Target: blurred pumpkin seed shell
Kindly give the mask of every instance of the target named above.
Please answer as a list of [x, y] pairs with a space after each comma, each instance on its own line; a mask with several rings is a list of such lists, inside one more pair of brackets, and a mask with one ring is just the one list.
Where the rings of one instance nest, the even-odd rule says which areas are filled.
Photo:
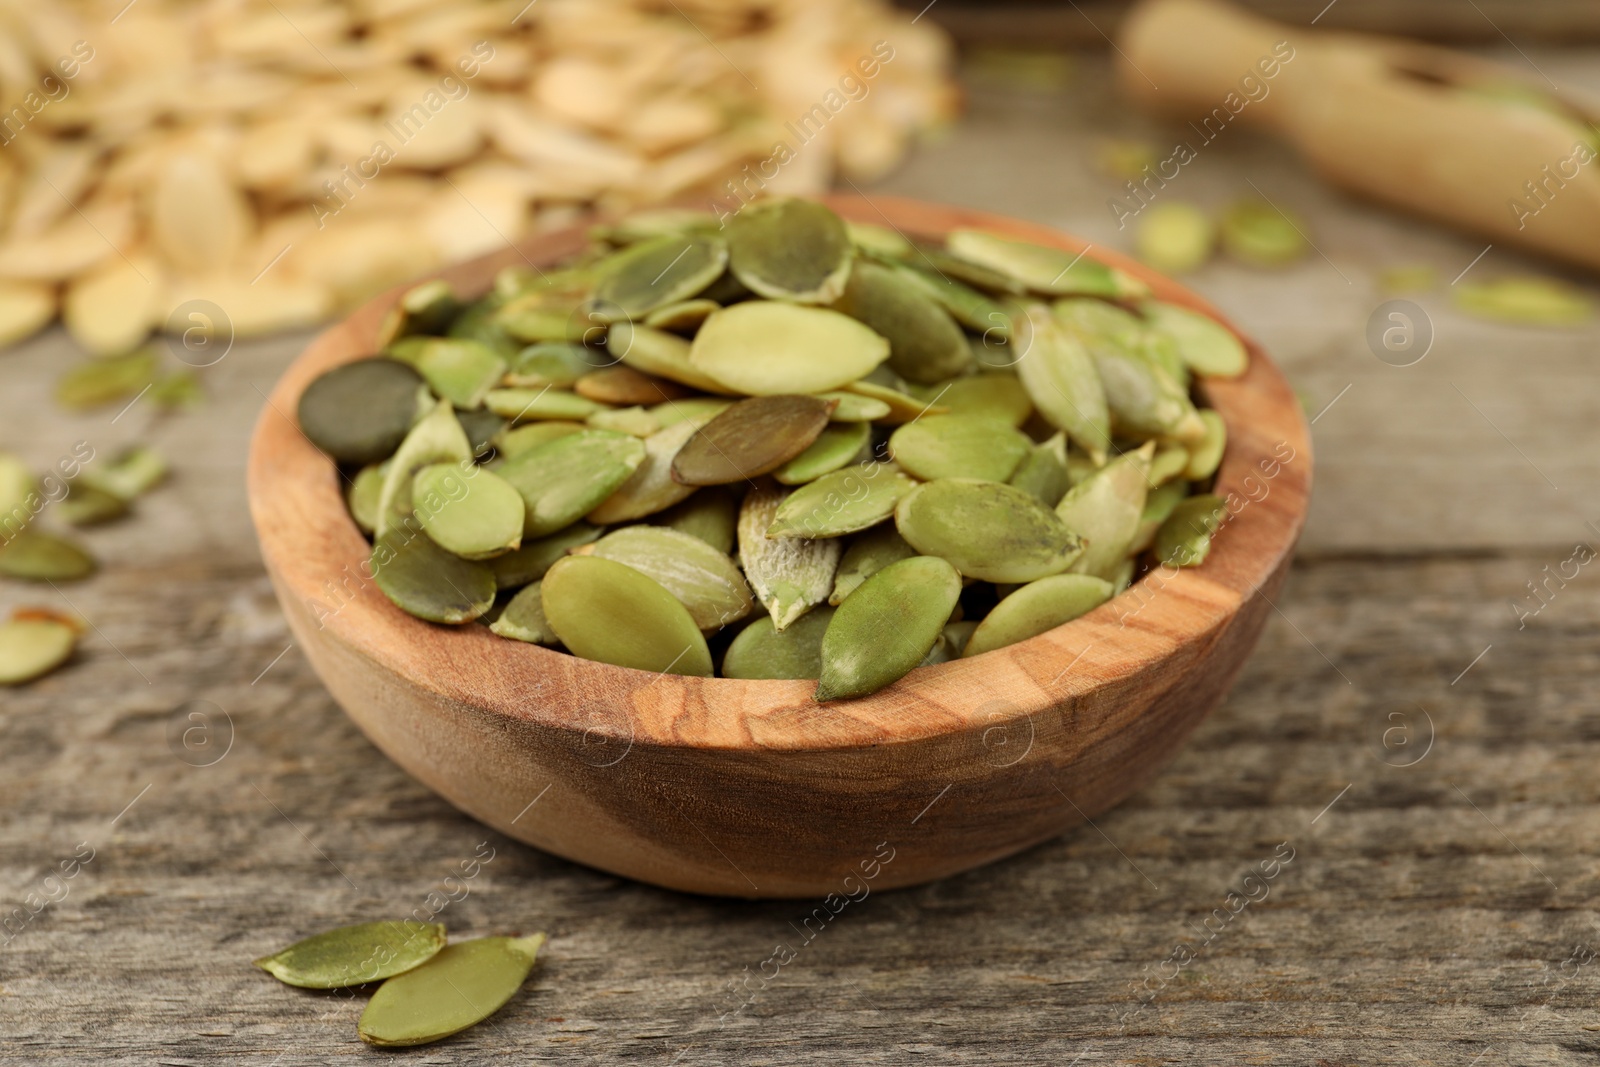
[[537, 389], [546, 386], [569, 388], [587, 374], [614, 364], [615, 359], [608, 354], [578, 343], [566, 342], [542, 342], [524, 347], [510, 360], [503, 380], [506, 386]]
[[686, 499], [697, 487], [681, 484], [672, 477], [672, 460], [708, 418], [682, 421], [660, 430], [644, 439], [645, 457], [629, 478], [587, 516], [590, 521], [603, 526], [635, 520], [655, 513]]
[[948, 234], [947, 247], [953, 254], [1009, 276], [1031, 291], [1052, 295], [1082, 294], [1119, 298], [1148, 295], [1148, 286], [1131, 276], [1085, 255], [1008, 238], [980, 230], [958, 229]]
[[1029, 639], [1083, 615], [1108, 600], [1114, 592], [1112, 583], [1097, 577], [1079, 574], [1065, 574], [1046, 577], [1027, 583], [1005, 597], [978, 623], [963, 651], [963, 656], [974, 656]]
[[730, 271], [750, 290], [769, 299], [806, 304], [830, 304], [840, 296], [851, 272], [854, 250], [844, 222], [823, 204], [808, 200], [785, 199], [755, 204], [736, 213], [727, 225]]
[[881, 402], [889, 409], [887, 413], [873, 420], [889, 424], [901, 424], [913, 421], [923, 415], [946, 414], [950, 410], [940, 405], [925, 403], [902, 391], [866, 380], [861, 380], [843, 385], [843, 391]]
[[688, 533], [657, 526], [631, 526], [608, 534], [592, 545], [592, 555], [630, 566], [656, 581], [684, 605], [702, 632], [713, 632], [748, 615], [753, 607], [753, 598], [743, 575], [730, 557]]
[[377, 536], [371, 560], [374, 580], [380, 590], [394, 603], [409, 614], [428, 621], [450, 625], [466, 624], [484, 614], [495, 601], [496, 587], [493, 571], [484, 563], [462, 559], [435, 544], [430, 538], [406, 525], [397, 526]]
[[653, 376], [623, 365], [617, 365], [589, 372], [575, 383], [574, 390], [580, 395], [596, 401], [621, 407], [653, 405], [690, 396], [692, 391], [678, 383]]
[[845, 466], [859, 457], [870, 444], [872, 429], [870, 422], [837, 422], [829, 424], [806, 450], [773, 471], [775, 479], [784, 485], [798, 485], [806, 483]]
[[544, 615], [541, 582], [535, 581], [518, 592], [490, 626], [490, 630], [499, 636], [528, 643], [544, 645], [556, 645], [558, 640]]
[[345, 926], [306, 938], [274, 954], [254, 960], [253, 965], [294, 987], [317, 989], [343, 988], [383, 980], [418, 966], [438, 953], [445, 946], [446, 934], [443, 924], [408, 921], [386, 921]]
[[890, 564], [917, 555], [916, 551], [901, 537], [893, 524], [884, 524], [865, 531], [851, 541], [840, 562], [828, 603], [838, 606], [867, 579]]
[[746, 481], [771, 471], [806, 451], [827, 426], [833, 403], [810, 395], [757, 396], [737, 402], [704, 424], [672, 460], [672, 478], [686, 485], [718, 485]]
[[585, 419], [596, 412], [610, 410], [607, 406], [571, 392], [545, 387], [538, 389], [497, 389], [489, 391], [484, 398], [484, 404], [492, 412], [515, 423], [544, 420], [576, 421]]
[[728, 263], [728, 247], [721, 238], [712, 234], [665, 234], [638, 242], [600, 262], [596, 268], [599, 278], [594, 294], [596, 308], [604, 318], [612, 320], [639, 318], [658, 308], [694, 297], [719, 277]]
[[1211, 258], [1216, 242], [1216, 226], [1204, 211], [1190, 203], [1168, 201], [1149, 206], [1143, 210], [1135, 228], [1135, 250], [1140, 259], [1156, 270], [1168, 274], [1184, 274], [1199, 269]]
[[389, 358], [408, 364], [420, 373], [436, 396], [450, 400], [455, 407], [469, 411], [482, 406], [486, 394], [500, 383], [507, 370], [507, 362], [488, 346], [477, 340], [414, 336], [399, 340], [385, 351]]
[[1100, 462], [1110, 448], [1110, 416], [1104, 387], [1094, 360], [1082, 340], [1062, 327], [1044, 306], [1035, 304], [1017, 321], [1018, 375], [1034, 406], [1050, 425], [1065, 432], [1068, 438]]
[[841, 550], [838, 539], [768, 538], [768, 532], [787, 491], [762, 485], [748, 491], [741, 506], [737, 527], [737, 541], [741, 565], [758, 600], [766, 607], [778, 631], [782, 631], [815, 606], [826, 600], [832, 588]]
[[1155, 445], [1148, 443], [1136, 451], [1123, 454], [1069, 490], [1057, 506], [1056, 513], [1066, 526], [1087, 541], [1087, 548], [1071, 566], [1071, 572], [1108, 578], [1130, 550], [1137, 533], [1145, 503], [1150, 459]]
[[1054, 508], [1070, 487], [1064, 434], [1058, 433], [1047, 441], [1034, 445], [1008, 480], [1010, 484], [1035, 496], [1047, 507]]
[[1035, 497], [1018, 488], [996, 482], [967, 479], [942, 479], [921, 485], [900, 501], [896, 511], [896, 525], [901, 536], [922, 555], [938, 556], [952, 563], [963, 576], [994, 582], [1025, 582], [1065, 571], [1084, 552], [1083, 540]]
[[728, 487], [712, 487], [692, 492], [692, 496], [671, 508], [656, 514], [651, 523], [668, 527], [694, 536], [725, 554], [731, 554], [734, 550], [741, 497]]
[[73, 654], [79, 635], [78, 630], [64, 622], [46, 618], [14, 618], [0, 626], [0, 687], [21, 685], [47, 675], [67, 662]]
[[644, 326], [679, 333], [691, 333], [699, 327], [709, 315], [719, 309], [720, 305], [714, 300], [698, 298], [665, 305], [649, 313], [644, 320]]
[[763, 616], [750, 623], [732, 641], [723, 657], [721, 677], [737, 679], [793, 679], [816, 680], [821, 674], [821, 647], [824, 634], [834, 614], [833, 608], [823, 605], [811, 610], [783, 632], [777, 631], [771, 617]]
[[711, 315], [701, 327], [690, 348], [689, 359], [695, 369], [726, 388], [749, 396], [820, 393], [847, 386], [868, 374], [889, 356], [889, 342], [861, 323], [837, 311], [770, 301], [753, 301], [722, 309]]
[[1154, 551], [1158, 561], [1172, 566], [1185, 567], [1197, 566], [1205, 560], [1209, 553], [1214, 535], [1221, 525], [1228, 510], [1223, 499], [1213, 494], [1201, 494], [1189, 497], [1177, 504], [1158, 530], [1154, 544]]
[[374, 994], [359, 1019], [358, 1034], [364, 1042], [381, 1047], [405, 1047], [430, 1043], [460, 1032], [493, 1015], [523, 986], [546, 936], [541, 933], [527, 938], [483, 938], [450, 944], [422, 965], [386, 981]]
[[728, 392], [717, 380], [691, 362], [692, 343], [674, 334], [627, 322], [611, 324], [607, 333], [607, 351], [621, 362], [642, 372], [680, 383], [705, 392], [724, 394]]
[[646, 457], [646, 446], [635, 437], [604, 430], [588, 429], [547, 442], [506, 462], [497, 472], [521, 495], [526, 505], [524, 536], [539, 537], [556, 532], [593, 511], [633, 476]]
[[603, 533], [602, 529], [584, 522], [577, 522], [543, 538], [527, 540], [517, 549], [488, 561], [495, 578], [497, 590], [502, 591], [517, 588], [539, 580], [555, 562], [564, 557], [573, 549], [594, 541]]
[[56, 403], [69, 410], [80, 411], [132, 398], [154, 381], [157, 375], [157, 359], [154, 349], [145, 348], [123, 356], [83, 363], [73, 368], [59, 379], [55, 392]]
[[788, 539], [800, 538], [811, 539], [836, 537], [873, 526], [892, 516], [899, 501], [918, 484], [901, 472], [894, 464], [868, 462], [824, 475], [794, 491], [780, 505], [766, 534], [767, 538]]
[[298, 419], [301, 430], [315, 446], [339, 462], [364, 465], [385, 460], [400, 446], [416, 420], [418, 387], [424, 384], [417, 370], [396, 360], [380, 358], [361, 360], [332, 369], [309, 384], [298, 402]]
[[1211, 377], [1230, 378], [1243, 374], [1247, 368], [1248, 356], [1242, 341], [1233, 332], [1213, 318], [1188, 308], [1158, 301], [1148, 301], [1140, 308], [1152, 326], [1173, 339], [1180, 357], [1195, 373]]
[[1185, 478], [1191, 481], [1201, 481], [1212, 476], [1219, 466], [1226, 447], [1226, 425], [1219, 413], [1211, 409], [1202, 409], [1197, 413], [1206, 426], [1205, 437], [1188, 451], [1188, 461], [1182, 473]]
[[346, 487], [346, 501], [352, 517], [362, 532], [370, 535], [375, 532], [380, 512], [381, 496], [387, 469], [385, 464], [372, 464], [363, 468]]
[[835, 406], [830, 414], [830, 421], [837, 423], [868, 423], [882, 419], [890, 414], [889, 404], [881, 400], [845, 391], [829, 391], [818, 395], [818, 399], [834, 402]]
[[556, 562], [542, 581], [543, 608], [550, 627], [572, 653], [584, 659], [663, 674], [710, 676], [713, 672], [710, 654], [701, 632], [687, 608], [658, 582], [632, 567], [604, 558], [574, 555]]
[[1032, 447], [1032, 440], [1003, 418], [963, 414], [929, 415], [895, 430], [889, 441], [890, 456], [912, 475], [925, 481], [956, 477], [1002, 482], [1009, 478]]
[[1261, 267], [1277, 267], [1297, 260], [1309, 253], [1310, 247], [1301, 225], [1273, 205], [1262, 200], [1245, 200], [1234, 205], [1222, 217], [1220, 225], [1221, 243], [1230, 256], [1242, 262]]
[[888, 686], [919, 665], [942, 635], [942, 631], [961, 594], [961, 576], [943, 559], [920, 555], [891, 564], [869, 578], [837, 608], [822, 641], [822, 671], [814, 698], [819, 702], [863, 696]]
[[929, 395], [953, 414], [999, 418], [1020, 429], [1033, 414], [1033, 406], [1026, 389], [1017, 377], [1000, 374], [978, 374], [953, 380], [942, 385], [924, 387], [918, 393]]
[[492, 472], [476, 467], [465, 469], [454, 463], [428, 465], [416, 474], [413, 484], [413, 502], [416, 518], [429, 538], [444, 549], [465, 559], [480, 560], [496, 556], [520, 546], [524, 522], [524, 502], [515, 488]]
[[97, 565], [93, 557], [73, 542], [52, 534], [24, 529], [0, 545], [0, 576], [43, 582], [76, 580], [86, 578], [96, 570]]
[[394, 526], [411, 516], [413, 509], [412, 487], [416, 472], [424, 467], [437, 463], [471, 464], [472, 456], [471, 445], [448, 400], [440, 400], [429, 413], [416, 423], [389, 460], [388, 469], [380, 498], [376, 533], [381, 536]]
[[500, 456], [508, 460], [549, 441], [583, 431], [586, 427], [583, 422], [552, 420], [539, 422], [532, 422], [502, 430], [494, 439], [495, 446]]
[[901, 376], [913, 382], [939, 382], [964, 372], [973, 358], [960, 327], [931, 295], [921, 286], [896, 271], [865, 260], [855, 266], [836, 308], [866, 325], [889, 342], [889, 365]]

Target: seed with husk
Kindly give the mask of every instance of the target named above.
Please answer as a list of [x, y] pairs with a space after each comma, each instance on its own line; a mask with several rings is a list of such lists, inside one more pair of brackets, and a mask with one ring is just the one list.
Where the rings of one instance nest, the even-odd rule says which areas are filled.
[[1180, 358], [1196, 373], [1212, 377], [1229, 378], [1243, 374], [1247, 368], [1248, 356], [1242, 341], [1229, 329], [1210, 317], [1186, 307], [1157, 301], [1149, 301], [1141, 306], [1141, 311], [1154, 328], [1173, 338]]
[[954, 414], [999, 418], [1016, 427], [1020, 427], [1027, 422], [1034, 409], [1026, 389], [1017, 377], [1000, 374], [978, 374], [923, 388], [918, 392], [933, 399]]
[[465, 559], [479, 560], [493, 557], [520, 546], [524, 522], [524, 501], [516, 489], [491, 471], [448, 463], [426, 466], [416, 474], [413, 484], [413, 507], [424, 532], [442, 548]]
[[1020, 353], [1016, 366], [1018, 375], [1034, 406], [1049, 424], [1065, 432], [1070, 440], [1090, 454], [1098, 463], [1110, 448], [1110, 417], [1104, 388], [1094, 361], [1083, 341], [1064, 329], [1044, 306], [1035, 304], [1017, 321], [1018, 337], [1014, 343]]
[[647, 438], [662, 428], [659, 422], [649, 409], [637, 406], [625, 408], [611, 409], [596, 412], [588, 416], [585, 420], [586, 425], [593, 428], [611, 430], [639, 438]]
[[808, 200], [786, 199], [755, 204], [737, 213], [728, 224], [729, 270], [752, 291], [769, 299], [808, 304], [828, 304], [839, 298], [851, 270], [854, 252], [845, 223], [823, 204]]
[[693, 367], [726, 388], [751, 396], [818, 393], [847, 386], [868, 374], [889, 356], [889, 342], [861, 323], [836, 311], [769, 301], [753, 301], [722, 309], [709, 317], [698, 332], [689, 351]]
[[819, 605], [782, 632], [777, 631], [771, 617], [763, 616], [750, 623], [732, 641], [722, 659], [721, 677], [737, 679], [817, 679], [821, 672], [821, 647], [824, 634], [834, 615], [834, 609]]
[[1267, 201], [1251, 199], [1237, 203], [1223, 215], [1220, 225], [1221, 243], [1226, 251], [1236, 259], [1249, 264], [1265, 267], [1280, 266], [1299, 259], [1309, 252], [1310, 246], [1299, 223]]
[[1053, 508], [1070, 487], [1064, 434], [1058, 433], [1047, 441], [1034, 445], [1010, 477], [1008, 483], [1033, 495], [1048, 507]]
[[413, 513], [412, 488], [416, 472], [435, 463], [470, 463], [472, 456], [471, 446], [448, 401], [440, 400], [434, 408], [411, 429], [391, 458], [380, 498], [376, 532], [380, 536]]
[[0, 686], [21, 685], [46, 675], [65, 664], [72, 656], [79, 634], [78, 628], [65, 621], [39, 613], [36, 617], [15, 617], [0, 626]]
[[754, 601], [745, 579], [731, 558], [693, 535], [665, 527], [633, 526], [612, 532], [593, 544], [590, 554], [630, 566], [656, 581], [683, 604], [702, 631], [713, 632], [750, 614]]
[[799, 488], [784, 500], [767, 531], [768, 538], [832, 538], [874, 526], [893, 515], [897, 504], [918, 485], [915, 481], [901, 472], [894, 464], [867, 462], [827, 474]]
[[889, 440], [889, 450], [894, 459], [912, 475], [923, 480], [957, 477], [1005, 482], [1032, 447], [1031, 440], [1004, 419], [988, 416], [948, 414], [932, 415], [898, 428]]
[[964, 479], [942, 479], [920, 486], [901, 501], [896, 510], [896, 525], [901, 536], [920, 553], [945, 558], [965, 576], [993, 582], [1023, 582], [1065, 571], [1084, 551], [1083, 540], [1035, 497], [1024, 491], [1002, 483]]
[[129, 501], [81, 479], [71, 484], [67, 495], [57, 507], [57, 513], [69, 524], [81, 527], [99, 525], [125, 516], [129, 510]]
[[609, 327], [606, 340], [608, 352], [623, 363], [642, 372], [673, 381], [706, 392], [725, 393], [729, 391], [719, 381], [691, 362], [692, 347], [690, 342], [674, 334], [628, 322], [617, 322]]
[[653, 524], [669, 527], [694, 536], [727, 555], [734, 551], [741, 497], [729, 487], [708, 487], [694, 492], [692, 496], [671, 508], [658, 512], [651, 520]]
[[871, 442], [871, 425], [867, 422], [847, 422], [843, 423], [830, 423], [807, 449], [773, 471], [775, 479], [785, 485], [799, 485], [815, 480], [823, 475], [839, 469], [857, 459]]
[[743, 481], [768, 473], [804, 452], [826, 428], [833, 403], [811, 396], [789, 395], [781, 396], [759, 396], [737, 402], [701, 427], [672, 461], [672, 478], [686, 485], [718, 485]]
[[568, 554], [570, 550], [594, 541], [603, 533], [602, 529], [584, 522], [577, 522], [543, 538], [525, 541], [520, 548], [492, 559], [488, 561], [495, 578], [497, 589], [502, 591], [520, 587], [541, 579], [554, 563]]
[[1148, 443], [1138, 450], [1121, 455], [1071, 489], [1057, 506], [1056, 513], [1065, 525], [1087, 541], [1086, 549], [1071, 566], [1071, 572], [1107, 578], [1128, 553], [1137, 534], [1146, 498], [1149, 464], [1155, 444]]
[[916, 264], [897, 264], [895, 268], [897, 273], [929, 295], [953, 318], [962, 325], [981, 334], [991, 330], [999, 340], [1010, 336], [1009, 318], [1001, 305], [986, 295], [948, 276], [924, 269]]
[[589, 429], [545, 443], [508, 461], [497, 472], [521, 494], [526, 506], [524, 536], [540, 537], [554, 532], [595, 510], [634, 474], [645, 458], [646, 446], [635, 437], [604, 430]]
[[386, 981], [371, 998], [360, 1019], [357, 1032], [363, 1041], [379, 1047], [403, 1047], [430, 1043], [458, 1033], [493, 1015], [522, 987], [534, 965], [537, 953], [546, 938], [543, 933], [524, 938], [482, 938], [449, 945], [422, 965]]
[[485, 563], [462, 559], [437, 545], [419, 529], [407, 524], [398, 525], [379, 535], [374, 545], [371, 562], [375, 584], [394, 604], [413, 616], [441, 624], [456, 625], [472, 621], [488, 610], [495, 600], [496, 588], [493, 572]]
[[887, 258], [901, 258], [913, 254], [914, 248], [911, 242], [895, 230], [877, 225], [846, 220], [845, 225], [851, 242], [857, 249]]
[[346, 503], [357, 526], [365, 533], [370, 535], [375, 532], [380, 512], [381, 496], [387, 468], [384, 464], [373, 464], [363, 468], [346, 487]]
[[386, 355], [411, 366], [419, 372], [437, 396], [450, 400], [455, 407], [468, 410], [480, 407], [489, 390], [499, 385], [507, 369], [507, 362], [491, 348], [479, 340], [414, 336], [401, 339], [386, 350]]
[[836, 405], [830, 414], [830, 421], [845, 423], [867, 423], [883, 419], [890, 414], [889, 404], [881, 400], [845, 391], [829, 391], [818, 395], [819, 400], [833, 401]]
[[644, 439], [645, 457], [629, 478], [589, 514], [590, 521], [606, 525], [643, 518], [686, 499], [696, 488], [679, 482], [672, 477], [672, 460], [708, 418], [683, 421], [657, 431]]
[[1121, 298], [1147, 294], [1148, 287], [1129, 275], [1082, 254], [1028, 243], [977, 230], [957, 229], [947, 237], [947, 247], [953, 254], [1010, 276], [1030, 290], [1051, 295], [1079, 294]]
[[917, 552], [901, 537], [893, 524], [886, 523], [863, 532], [851, 541], [839, 564], [829, 602], [835, 606], [841, 603], [867, 579], [890, 564], [916, 556]]
[[408, 971], [435, 956], [445, 946], [446, 934], [443, 924], [408, 921], [384, 921], [345, 926], [306, 938], [276, 953], [254, 960], [252, 964], [291, 986], [315, 989], [339, 988], [379, 981]]
[[689, 396], [692, 391], [678, 383], [646, 374], [623, 364], [589, 372], [575, 383], [574, 392], [593, 400], [621, 407], [652, 405]]
[[584, 423], [573, 421], [552, 420], [527, 423], [505, 429], [495, 436], [493, 443], [499, 455], [505, 459], [510, 459], [549, 441], [583, 431], [586, 427]]
[[778, 631], [782, 631], [816, 605], [825, 601], [830, 593], [841, 551], [838, 539], [768, 538], [768, 533], [787, 491], [761, 484], [746, 494], [738, 517], [737, 534], [740, 561], [754, 593], [770, 614]]
[[1147, 493], [1145, 507], [1141, 513], [1138, 531], [1129, 548], [1130, 557], [1146, 551], [1153, 545], [1158, 530], [1178, 504], [1188, 497], [1191, 487], [1187, 481], [1177, 479], [1153, 488]]
[[819, 702], [866, 695], [888, 686], [919, 665], [940, 638], [942, 631], [961, 595], [961, 576], [946, 560], [930, 556], [917, 556], [889, 565], [868, 579], [838, 607], [823, 637], [821, 677], [814, 697]]
[[74, 543], [58, 536], [34, 530], [25, 529], [0, 544], [0, 576], [36, 581], [66, 581], [86, 578], [96, 570], [96, 562], [86, 551]]
[[843, 391], [883, 403], [889, 411], [875, 420], [888, 424], [904, 424], [925, 415], [944, 414], [949, 413], [949, 409], [939, 404], [925, 403], [903, 391], [866, 380], [861, 380], [843, 385]]
[[57, 383], [55, 397], [58, 404], [70, 410], [84, 410], [132, 398], [154, 381], [157, 375], [157, 359], [153, 349], [146, 348], [123, 356], [81, 364], [66, 373]]
[[301, 396], [298, 408], [299, 426], [315, 446], [342, 463], [367, 464], [384, 460], [396, 451], [416, 420], [418, 387], [424, 383], [419, 373], [409, 365], [391, 359], [365, 359], [337, 367], [314, 380]]
[[714, 669], [703, 635], [686, 607], [658, 582], [628, 565], [592, 556], [569, 556], [552, 566], [542, 581], [544, 615], [553, 631], [574, 655], [590, 660], [652, 672], [709, 677]]
[[593, 293], [597, 309], [606, 319], [637, 318], [663, 306], [694, 297], [720, 276], [728, 263], [728, 247], [719, 236], [704, 234], [668, 234], [636, 243], [600, 262], [595, 268], [600, 278]]
[[974, 656], [1031, 638], [1082, 615], [1110, 599], [1114, 592], [1112, 582], [1084, 574], [1063, 574], [1043, 578], [1026, 584], [1002, 599], [976, 627], [963, 651], [963, 656]]
[[1209, 553], [1214, 535], [1227, 515], [1227, 506], [1221, 497], [1211, 494], [1201, 494], [1185, 499], [1176, 506], [1158, 530], [1154, 544], [1154, 553], [1159, 561], [1172, 566], [1187, 567], [1197, 566], [1205, 560]]
[[1140, 258], [1158, 271], [1173, 274], [1188, 273], [1204, 265], [1212, 254], [1216, 240], [1216, 227], [1204, 211], [1190, 203], [1168, 201], [1149, 206], [1142, 211], [1135, 228], [1135, 248]]
[[699, 327], [709, 315], [721, 307], [715, 300], [697, 298], [665, 305], [649, 313], [642, 322], [648, 327], [682, 333], [691, 333]]
[[554, 645], [559, 641], [544, 615], [541, 583], [536, 581], [519, 591], [490, 626], [491, 631], [500, 636], [519, 641], [544, 645]]
[[484, 398], [484, 404], [492, 412], [515, 423], [543, 420], [577, 421], [585, 419], [596, 412], [609, 410], [607, 406], [571, 392], [546, 387], [538, 389], [497, 389], [489, 391]]
[[960, 327], [924, 288], [891, 269], [869, 262], [861, 262], [854, 267], [836, 309], [865, 324], [889, 342], [889, 365], [904, 378], [917, 382], [939, 382], [964, 372], [973, 358]]
[[510, 360], [503, 380], [505, 385], [512, 387], [539, 388], [546, 386], [565, 388], [572, 386], [585, 375], [615, 364], [615, 358], [606, 353], [572, 342], [542, 342], [524, 347]]
[[1186, 479], [1193, 481], [1204, 480], [1216, 472], [1226, 447], [1226, 424], [1216, 410], [1202, 409], [1198, 413], [1206, 428], [1205, 437], [1191, 449], [1183, 474]]
[[1489, 320], [1536, 326], [1572, 326], [1588, 322], [1594, 315], [1594, 302], [1586, 293], [1554, 279], [1539, 277], [1506, 277], [1483, 282], [1470, 282], [1452, 288], [1455, 305], [1464, 312]]

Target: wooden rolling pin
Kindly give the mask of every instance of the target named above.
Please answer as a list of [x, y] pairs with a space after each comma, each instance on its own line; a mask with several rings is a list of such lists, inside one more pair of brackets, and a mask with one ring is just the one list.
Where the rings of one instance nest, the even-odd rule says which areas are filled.
[[1591, 269], [1600, 269], [1600, 164], [1596, 123], [1600, 110], [1551, 88], [1541, 77], [1448, 50], [1391, 38], [1316, 30], [1259, 19], [1216, 0], [1145, 0], [1130, 13], [1120, 32], [1119, 82], [1126, 93], [1149, 111], [1191, 123], [1187, 144], [1197, 155], [1235, 124], [1268, 128], [1291, 141], [1328, 180], [1348, 190], [1511, 244], [1542, 252]]

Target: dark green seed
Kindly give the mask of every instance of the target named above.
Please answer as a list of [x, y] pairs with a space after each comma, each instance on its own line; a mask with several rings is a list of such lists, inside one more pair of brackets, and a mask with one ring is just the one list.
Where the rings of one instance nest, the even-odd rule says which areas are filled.
[[357, 361], [333, 369], [312, 382], [299, 399], [298, 416], [301, 429], [314, 445], [340, 462], [364, 465], [381, 461], [393, 454], [416, 421], [418, 388], [424, 383], [420, 374], [412, 367], [396, 360], [377, 358]]

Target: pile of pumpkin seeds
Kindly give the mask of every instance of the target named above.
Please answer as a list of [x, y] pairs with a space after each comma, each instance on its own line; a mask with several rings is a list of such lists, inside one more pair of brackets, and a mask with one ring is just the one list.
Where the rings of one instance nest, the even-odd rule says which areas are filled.
[[507, 268], [486, 297], [465, 303], [438, 280], [409, 290], [384, 324], [379, 355], [335, 368], [308, 386], [298, 407], [302, 431], [343, 467], [353, 520], [372, 537], [375, 584], [405, 612], [442, 625], [484, 623], [499, 635], [638, 670], [745, 679], [818, 679], [817, 700], [864, 696], [914, 669], [1020, 642], [1095, 608], [1159, 561], [1189, 567], [1205, 559], [1222, 501], [1205, 492], [1226, 447], [1223, 420], [1193, 401], [1194, 379], [1243, 374], [1247, 352], [1233, 333], [1197, 311], [1151, 299], [1145, 284], [1092, 258], [976, 230], [954, 230], [942, 244], [842, 220], [822, 204], [796, 199], [758, 202], [724, 222], [694, 211], [655, 211], [595, 229], [593, 248], [558, 269]]
[[533, 967], [546, 935], [539, 933], [522, 938], [486, 937], [447, 944], [444, 925], [409, 920], [366, 923], [338, 928], [297, 942], [277, 953], [252, 962], [290, 986], [320, 990], [348, 988], [381, 981], [360, 1018], [357, 1031], [364, 1042], [381, 1047], [404, 1047], [432, 1043], [467, 1029], [493, 1015], [522, 987]]

